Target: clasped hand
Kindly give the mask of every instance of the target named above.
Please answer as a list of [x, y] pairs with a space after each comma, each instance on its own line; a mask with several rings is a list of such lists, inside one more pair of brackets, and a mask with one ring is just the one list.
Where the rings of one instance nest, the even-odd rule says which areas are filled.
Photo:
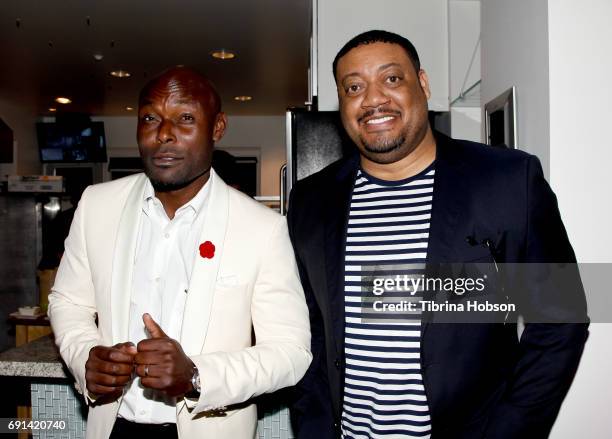
[[184, 395], [192, 390], [191, 379], [193, 375], [194, 364], [184, 352], [177, 341], [168, 337], [160, 327], [149, 314], [143, 314], [143, 322], [151, 338], [140, 341], [137, 346], [130, 342], [117, 344], [113, 346], [96, 346], [91, 349], [85, 366], [87, 388], [89, 392], [105, 402], [117, 399], [123, 392], [124, 387], [131, 381], [134, 372], [140, 377], [143, 387], [159, 390], [170, 396]]

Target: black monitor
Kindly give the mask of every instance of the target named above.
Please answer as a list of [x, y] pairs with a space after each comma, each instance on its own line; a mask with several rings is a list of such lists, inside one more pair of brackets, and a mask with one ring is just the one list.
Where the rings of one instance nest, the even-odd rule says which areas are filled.
[[107, 162], [106, 145], [103, 122], [80, 121], [72, 123], [37, 123], [37, 131], [41, 163], [55, 162]]

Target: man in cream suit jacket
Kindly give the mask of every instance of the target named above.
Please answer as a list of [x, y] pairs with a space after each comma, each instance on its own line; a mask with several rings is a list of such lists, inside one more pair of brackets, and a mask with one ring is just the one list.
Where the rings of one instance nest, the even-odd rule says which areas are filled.
[[59, 350], [90, 406], [87, 427], [87, 438], [158, 437], [205, 438], [253, 438], [256, 432], [257, 412], [250, 398], [294, 384], [303, 376], [311, 360], [308, 314], [284, 218], [226, 185], [210, 168], [213, 144], [222, 137], [227, 122], [218, 95], [206, 79], [191, 69], [180, 67], [166, 71], [147, 84], [139, 98], [138, 142], [146, 173], [90, 187], [84, 192], [76, 212], [49, 302], [49, 315]]

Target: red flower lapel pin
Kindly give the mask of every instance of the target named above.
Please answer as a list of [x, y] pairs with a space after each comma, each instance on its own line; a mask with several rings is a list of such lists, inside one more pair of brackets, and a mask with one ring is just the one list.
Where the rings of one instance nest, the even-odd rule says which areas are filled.
[[199, 248], [200, 256], [203, 258], [207, 259], [211, 259], [214, 257], [215, 251], [215, 245], [210, 241], [205, 241], [204, 243], [200, 244]]

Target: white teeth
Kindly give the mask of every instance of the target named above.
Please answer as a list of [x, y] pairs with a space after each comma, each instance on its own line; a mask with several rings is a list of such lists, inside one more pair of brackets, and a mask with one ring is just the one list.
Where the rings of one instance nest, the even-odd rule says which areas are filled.
[[377, 118], [368, 120], [366, 123], [369, 124], [381, 124], [390, 120], [394, 119], [394, 117], [390, 116], [386, 116], [388, 117]]

